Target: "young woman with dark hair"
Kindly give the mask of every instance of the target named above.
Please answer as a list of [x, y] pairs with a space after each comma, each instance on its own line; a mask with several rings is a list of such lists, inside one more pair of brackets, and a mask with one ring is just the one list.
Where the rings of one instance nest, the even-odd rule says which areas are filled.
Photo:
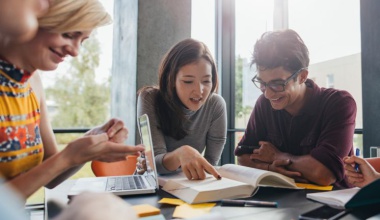
[[224, 99], [216, 93], [218, 82], [216, 66], [211, 54], [206, 45], [193, 39], [186, 39], [173, 46], [164, 57], [159, 67], [159, 87], [146, 87], [140, 90], [137, 109], [138, 115], [146, 114], [150, 117], [156, 164], [159, 174], [169, 173], [181, 168], [188, 179], [205, 179], [205, 171], [220, 179], [220, 176], [213, 166], [218, 164], [226, 139], [226, 108]]

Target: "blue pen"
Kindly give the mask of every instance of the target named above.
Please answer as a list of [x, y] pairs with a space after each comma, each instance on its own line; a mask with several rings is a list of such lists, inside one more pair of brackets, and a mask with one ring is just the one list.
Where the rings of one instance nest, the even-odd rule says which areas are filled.
[[[359, 157], [360, 155], [360, 150], [361, 149], [357, 148], [356, 147], [355, 156]], [[357, 163], [355, 163], [355, 168], [356, 172], [359, 172], [359, 164]]]

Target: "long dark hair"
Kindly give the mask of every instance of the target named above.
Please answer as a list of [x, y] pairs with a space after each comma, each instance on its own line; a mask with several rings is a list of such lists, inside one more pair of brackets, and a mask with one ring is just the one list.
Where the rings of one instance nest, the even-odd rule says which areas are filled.
[[218, 83], [217, 71], [215, 62], [207, 46], [203, 43], [193, 39], [186, 39], [173, 46], [165, 55], [160, 63], [159, 72], [159, 91], [156, 98], [156, 105], [155, 107], [161, 129], [165, 135], [167, 135], [177, 140], [184, 138], [188, 133], [188, 131], [184, 129], [183, 125], [187, 120], [182, 109], [182, 103], [177, 94], [175, 86], [177, 74], [182, 67], [188, 64], [196, 62], [201, 59], [207, 60], [212, 65], [212, 88], [210, 94], [217, 89]]

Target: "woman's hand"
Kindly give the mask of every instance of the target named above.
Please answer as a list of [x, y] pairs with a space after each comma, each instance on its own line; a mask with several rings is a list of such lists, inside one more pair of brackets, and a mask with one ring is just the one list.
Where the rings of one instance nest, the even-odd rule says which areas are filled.
[[98, 160], [104, 162], [113, 162], [123, 160], [125, 160], [127, 155], [140, 155], [139, 151], [144, 151], [143, 145], [131, 146], [120, 143], [116, 143], [108, 140], [108, 135], [105, 133], [94, 135], [87, 135], [77, 139], [69, 143], [62, 153], [69, 163], [68, 167], [80, 165], [89, 161]]
[[[346, 177], [349, 183], [355, 186], [359, 187], [363, 187], [377, 179], [380, 178], [380, 173], [376, 172], [374, 168], [364, 159], [359, 157], [354, 156], [348, 157], [348, 156], [343, 158], [344, 165]], [[359, 165], [359, 169], [357, 172], [355, 169], [355, 163]]]
[[128, 131], [123, 122], [119, 119], [114, 118], [109, 120], [109, 121], [102, 125], [94, 128], [87, 132], [85, 135], [95, 135], [105, 133], [107, 133], [109, 140], [116, 143], [123, 143], [128, 137]]
[[212, 165], [208, 163], [208, 161], [195, 149], [190, 146], [186, 145], [183, 146], [175, 150], [178, 159], [183, 172], [189, 180], [201, 180], [206, 178], [206, 176], [205, 171], [211, 174], [217, 179], [221, 179], [220, 175]]

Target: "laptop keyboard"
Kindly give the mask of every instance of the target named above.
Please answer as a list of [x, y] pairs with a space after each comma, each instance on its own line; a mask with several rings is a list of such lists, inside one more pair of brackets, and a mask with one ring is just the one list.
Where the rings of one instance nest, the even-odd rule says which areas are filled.
[[110, 177], [108, 178], [106, 190], [109, 191], [132, 190], [135, 189], [146, 189], [147, 187], [144, 182], [142, 178], [142, 176], [126, 176], [124, 177]]

